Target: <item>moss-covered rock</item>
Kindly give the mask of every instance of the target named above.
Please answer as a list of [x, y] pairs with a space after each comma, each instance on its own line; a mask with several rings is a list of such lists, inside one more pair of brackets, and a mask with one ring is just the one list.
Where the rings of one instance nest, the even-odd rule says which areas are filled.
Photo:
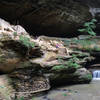
[[0, 78], [0, 99], [3, 100], [14, 100], [15, 96], [15, 91], [11, 84], [12, 80], [6, 75], [1, 75]]
[[91, 82], [92, 78], [92, 73], [90, 73], [87, 69], [83, 68], [79, 68], [81, 69], [77, 69], [74, 73], [68, 73], [70, 74], [66, 73], [54, 73], [50, 74], [49, 78], [50, 76], [50, 80], [53, 85], [56, 84], [58, 85], [63, 84], [67, 84], [80, 83], [87, 83]]
[[78, 75], [79, 76], [77, 81], [80, 83], [85, 83], [83, 82], [87, 83], [91, 82], [92, 78], [92, 73], [85, 69], [86, 68], [80, 68], [82, 69], [78, 69], [75, 73], [75, 75]]
[[[20, 26], [13, 26], [1, 19], [0, 20], [0, 71], [4, 73], [9, 73], [7, 77], [11, 79], [12, 81], [10, 85], [10, 87], [14, 88], [15, 92], [16, 92], [18, 97], [23, 96], [27, 96], [27, 100], [29, 100], [29, 98], [32, 93], [48, 90], [50, 88], [50, 84], [54, 83], [54, 85], [64, 83], [88, 83], [91, 81], [92, 77], [91, 73], [85, 68], [84, 69], [84, 64], [92, 57], [90, 56], [94, 57], [91, 53], [91, 52], [80, 49], [79, 49], [78, 45], [83, 46], [83, 40], [81, 39], [75, 38], [71, 39], [67, 39], [67, 45], [65, 45], [65, 43], [61, 40], [65, 40], [66, 39], [51, 37], [43, 36], [36, 38], [38, 39], [34, 39]], [[93, 38], [88, 38], [85, 40], [89, 41], [87, 48], [91, 48], [91, 44], [92, 45], [96, 44], [99, 48], [100, 38], [99, 40], [100, 37], [91, 37]], [[3, 90], [5, 91], [3, 93], [1, 88], [1, 91], [0, 89], [1, 94], [6, 93], [7, 88]], [[35, 45], [36, 46], [30, 45], [31, 41], [33, 43], [34, 41]], [[7, 79], [6, 83], [9, 85], [10, 82]], [[3, 95], [3, 98], [6, 98], [6, 95]], [[29, 95], [25, 95], [28, 91]], [[91, 42], [92, 40], [90, 39], [93, 39], [93, 43]], [[25, 36], [23, 37], [19, 38], [21, 37], [19, 36]], [[2, 77], [0, 77], [1, 81]], [[80, 41], [82, 42], [77, 42]], [[24, 95], [19, 95], [22, 94]], [[9, 94], [8, 97], [10, 96]], [[49, 82], [50, 79], [50, 83]]]
[[88, 53], [95, 52], [100, 52], [100, 48], [99, 41], [100, 37], [98, 36], [96, 36], [92, 37], [94, 36], [85, 35], [81, 35], [77, 38], [73, 38], [69, 40], [65, 39], [66, 40], [63, 40], [66, 46], [68, 46], [74, 49], [75, 50], [80, 50], [90, 52]]

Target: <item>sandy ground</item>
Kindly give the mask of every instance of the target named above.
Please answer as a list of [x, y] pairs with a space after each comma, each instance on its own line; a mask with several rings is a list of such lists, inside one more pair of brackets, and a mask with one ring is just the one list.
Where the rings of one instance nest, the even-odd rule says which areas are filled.
[[85, 84], [75, 85], [60, 87], [55, 89], [50, 90], [49, 92], [45, 93], [40, 96], [39, 95], [35, 97], [34, 96], [34, 100], [100, 100], [100, 79], [99, 81], [95, 80], [97, 81], [93, 81], [89, 84]]

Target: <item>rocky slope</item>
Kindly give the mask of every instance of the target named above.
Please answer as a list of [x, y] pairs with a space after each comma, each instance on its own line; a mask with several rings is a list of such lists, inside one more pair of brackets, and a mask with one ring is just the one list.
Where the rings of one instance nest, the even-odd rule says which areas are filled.
[[[84, 64], [88, 61], [90, 61], [95, 58], [89, 51], [87, 51], [89, 47], [92, 51], [96, 51], [100, 50], [98, 45], [96, 49], [93, 49], [95, 44], [88, 46], [84, 47], [84, 44], [76, 44], [79, 43], [83, 43], [81, 42], [76, 42], [83, 38], [82, 42], [85, 38], [81, 37], [69, 39], [58, 38], [52, 37], [41, 36], [36, 39], [32, 37], [26, 32], [24, 28], [19, 25], [15, 26], [10, 24], [2, 19], [0, 19], [0, 70], [1, 74], [4, 73], [7, 75], [1, 75], [0, 80], [2, 80], [0, 84], [1, 88], [0, 87], [0, 92], [2, 100], [6, 98], [8, 98], [8, 100], [14, 100], [15, 96], [19, 98], [23, 96], [28, 100], [32, 98], [33, 94], [34, 93], [47, 90], [50, 89], [50, 84], [53, 85], [58, 85], [62, 83], [88, 83], [91, 81], [92, 77], [91, 73], [85, 68], [84, 69]], [[84, 48], [84, 51], [82, 51], [82, 48]], [[96, 44], [99, 43], [98, 40]], [[4, 94], [9, 94], [7, 95], [2, 95]], [[90, 37], [86, 38], [86, 39], [90, 39], [88, 38]], [[10, 89], [7, 88], [10, 87]]]

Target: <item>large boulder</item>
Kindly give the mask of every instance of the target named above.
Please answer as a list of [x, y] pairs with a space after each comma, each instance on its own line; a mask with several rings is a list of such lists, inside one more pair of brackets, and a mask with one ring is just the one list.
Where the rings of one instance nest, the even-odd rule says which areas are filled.
[[7, 73], [12, 71], [17, 67], [19, 66], [21, 62], [25, 62], [28, 60], [25, 60], [26, 53], [30, 47], [27, 47], [31, 44], [31, 40], [30, 40], [31, 38], [27, 32], [20, 26], [19, 25], [15, 26], [11, 25], [7, 22], [2, 19], [0, 19], [0, 72], [3, 73]]
[[[43, 35], [56, 36], [63, 36], [70, 35], [70, 33], [74, 33], [79, 28], [81, 24], [91, 19], [91, 15], [88, 7], [82, 4], [72, 0], [37, 0], [19, 0], [21, 1], [16, 0], [12, 1], [13, 0], [1, 0], [0, 3], [0, 16], [12, 22], [15, 22], [15, 25], [17, 22], [24, 26], [27, 30], [31, 32], [31, 34], [36, 35], [45, 34]], [[10, 13], [10, 17], [9, 15]]]
[[54, 73], [49, 76], [52, 84], [53, 86], [57, 85], [66, 84], [71, 84], [75, 83], [73, 84], [80, 83], [88, 83], [92, 80], [92, 76], [91, 73], [86, 69], [84, 68], [80, 68], [75, 71], [76, 72], [70, 73], [62, 73], [64, 74], [60, 73]]
[[[28, 93], [40, 92], [41, 91], [47, 90], [50, 88], [50, 84], [49, 83], [48, 78], [46, 78], [42, 75], [39, 75], [36, 70], [39, 66], [39, 64], [35, 64], [35, 62], [33, 66], [33, 63], [32, 65], [30, 59], [32, 58], [36, 58], [41, 56], [42, 54], [39, 47], [35, 44], [35, 40], [31, 38], [28, 33], [24, 30], [24, 28], [19, 25], [13, 26], [15, 25], [11, 25], [7, 22], [2, 19], [0, 19], [0, 74], [7, 74], [5, 75], [1, 75], [0, 78], [0, 99], [5, 100], [15, 100], [16, 95], [21, 97], [22, 95], [20, 94], [21, 92]], [[24, 84], [25, 86], [23, 90], [23, 88]], [[33, 54], [34, 51], [34, 56]], [[28, 82], [29, 80], [29, 84]], [[31, 89], [30, 87], [31, 85]], [[25, 88], [26, 87], [28, 88]]]

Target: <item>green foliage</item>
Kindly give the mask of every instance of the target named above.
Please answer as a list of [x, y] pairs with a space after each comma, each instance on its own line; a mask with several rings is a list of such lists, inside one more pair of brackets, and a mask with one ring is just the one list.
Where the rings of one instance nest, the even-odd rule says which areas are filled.
[[24, 100], [24, 97], [22, 97], [18, 100]]
[[[29, 38], [23, 35], [20, 35], [19, 38], [20, 42], [24, 44], [22, 45], [24, 45], [29, 48], [30, 47], [32, 47], [32, 49], [35, 45], [35, 43], [31, 42]], [[17, 36], [17, 32], [16, 32], [13, 33], [15, 38]]]
[[29, 38], [25, 36], [21, 35], [19, 37], [20, 40], [23, 44], [24, 45], [29, 48], [29, 47], [33, 47], [32, 48], [36, 45], [32, 42], [31, 42]]
[[81, 78], [88, 80], [92, 80], [92, 74], [88, 74], [86, 75], [85, 75]]
[[33, 97], [32, 100], [35, 100]]
[[24, 100], [24, 97], [23, 96], [18, 99], [15, 100]]
[[59, 62], [63, 64], [55, 66], [51, 69], [54, 70], [58, 71], [70, 69], [71, 68], [75, 68], [76, 69], [80, 67], [80, 65], [76, 62], [80, 60], [75, 56], [77, 55], [72, 55], [72, 58], [67, 61], [63, 61], [63, 59], [59, 58], [58, 59]]
[[89, 79], [92, 79], [92, 75], [90, 74], [89, 73], [86, 77]]
[[97, 20], [95, 19], [93, 19], [89, 22], [84, 23], [83, 27], [85, 28], [81, 29], [78, 29], [79, 32], [84, 32], [89, 34], [93, 36], [96, 36], [96, 33], [93, 31], [96, 27], [95, 22], [97, 22]]
[[87, 39], [83, 40], [84, 39], [80, 40], [76, 40], [72, 42], [74, 43], [81, 46], [83, 50], [86, 50], [90, 52], [93, 51], [100, 51], [100, 49], [99, 45], [96, 45], [97, 41], [98, 40], [94, 40], [92, 41], [91, 39]]
[[17, 36], [17, 32], [12, 33], [15, 35], [13, 36]]
[[63, 96], [67, 96], [66, 92], [65, 94], [64, 92]]
[[84, 40], [77, 40], [72, 43], [80, 44], [86, 46], [87, 45], [88, 46], [95, 43], [96, 42], [86, 39]]
[[96, 46], [94, 48], [95, 51], [100, 51], [100, 47]]
[[52, 70], [58, 70], [67, 69], [68, 67], [62, 64], [63, 65], [58, 65], [53, 67]]
[[80, 65], [75, 62], [73, 62], [69, 61], [68, 64], [69, 67], [78, 68], [79, 66]]
[[69, 60], [67, 63], [68, 66], [72, 68], [79, 68], [81, 66], [76, 62], [80, 60], [75, 56], [77, 55], [72, 55], [72, 58], [70, 59]]

